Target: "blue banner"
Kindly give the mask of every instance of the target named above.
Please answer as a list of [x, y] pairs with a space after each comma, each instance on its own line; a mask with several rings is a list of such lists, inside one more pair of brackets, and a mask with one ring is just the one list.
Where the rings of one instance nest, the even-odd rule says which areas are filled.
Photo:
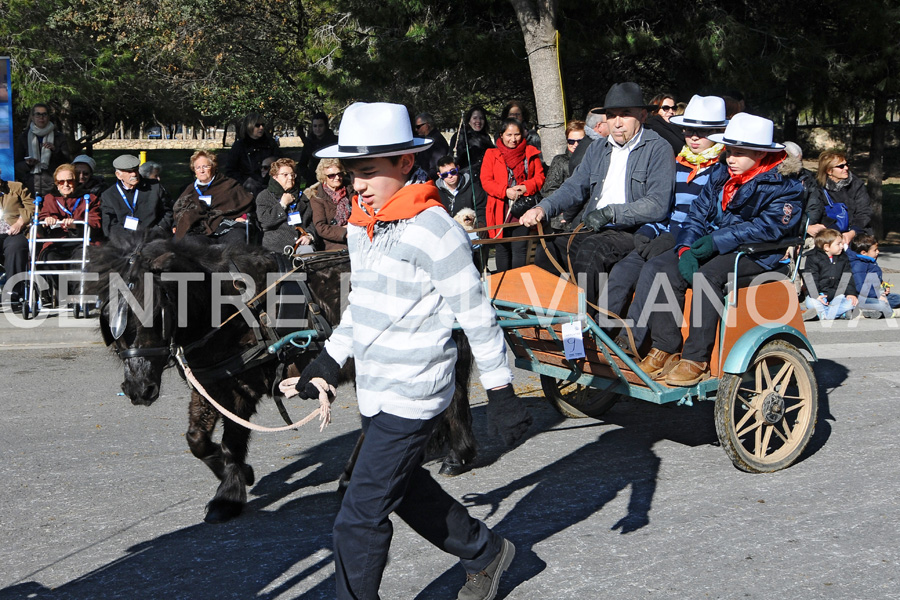
[[11, 62], [9, 57], [0, 57], [0, 177], [6, 180], [15, 180], [14, 163], [14, 142], [12, 122], [12, 94], [11, 71]]

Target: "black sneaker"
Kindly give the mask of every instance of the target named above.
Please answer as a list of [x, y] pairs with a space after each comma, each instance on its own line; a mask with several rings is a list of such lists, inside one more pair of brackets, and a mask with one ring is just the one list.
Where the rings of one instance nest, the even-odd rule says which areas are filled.
[[515, 547], [509, 540], [503, 539], [500, 551], [492, 562], [483, 570], [474, 574], [467, 574], [467, 581], [458, 594], [457, 600], [491, 600], [495, 598], [499, 588], [500, 577], [507, 570], [515, 555]]

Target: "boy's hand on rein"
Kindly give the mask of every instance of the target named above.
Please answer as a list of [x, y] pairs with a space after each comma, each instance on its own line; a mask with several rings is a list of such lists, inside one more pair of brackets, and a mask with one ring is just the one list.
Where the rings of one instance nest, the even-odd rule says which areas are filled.
[[340, 367], [324, 349], [316, 359], [303, 369], [300, 377], [296, 379], [295, 389], [303, 399], [311, 399], [320, 397], [321, 389], [314, 384], [311, 380], [316, 379], [322, 379], [332, 390], [337, 385], [340, 372]]

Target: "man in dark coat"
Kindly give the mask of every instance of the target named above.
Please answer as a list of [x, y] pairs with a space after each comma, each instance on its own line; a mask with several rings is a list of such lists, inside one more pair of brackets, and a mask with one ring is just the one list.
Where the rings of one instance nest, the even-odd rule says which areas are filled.
[[157, 229], [171, 235], [173, 226], [173, 211], [172, 202], [166, 190], [158, 180], [143, 180], [139, 173], [140, 160], [132, 155], [121, 155], [113, 161], [117, 181], [101, 195], [101, 216], [104, 235], [109, 237], [113, 231], [142, 231], [150, 229]]
[[416, 156], [416, 165], [424, 170], [433, 182], [437, 176], [438, 161], [443, 157], [451, 154], [449, 145], [435, 125], [435, 121], [432, 115], [426, 112], [423, 112], [416, 116], [413, 129], [415, 135], [425, 138], [432, 138], [434, 142], [431, 147]]

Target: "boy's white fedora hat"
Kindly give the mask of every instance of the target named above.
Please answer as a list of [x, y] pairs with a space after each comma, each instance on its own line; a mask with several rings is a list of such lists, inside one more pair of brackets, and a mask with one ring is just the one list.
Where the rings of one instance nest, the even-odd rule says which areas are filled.
[[784, 150], [784, 145], [773, 142], [774, 125], [771, 120], [746, 113], [737, 113], [732, 117], [723, 134], [711, 134], [708, 139], [717, 143], [723, 143], [728, 146], [743, 147], [748, 149], [769, 152]]
[[704, 96], [694, 95], [688, 104], [683, 115], [673, 116], [669, 121], [676, 125], [689, 128], [725, 128], [729, 122], [726, 118], [726, 108], [724, 99], [716, 96]]
[[382, 103], [367, 103], [357, 102], [348, 107], [342, 117], [339, 130], [338, 143], [321, 149], [314, 154], [319, 158], [352, 158], [393, 156], [423, 151], [433, 145], [433, 138], [414, 138], [407, 109], [400, 104]]

